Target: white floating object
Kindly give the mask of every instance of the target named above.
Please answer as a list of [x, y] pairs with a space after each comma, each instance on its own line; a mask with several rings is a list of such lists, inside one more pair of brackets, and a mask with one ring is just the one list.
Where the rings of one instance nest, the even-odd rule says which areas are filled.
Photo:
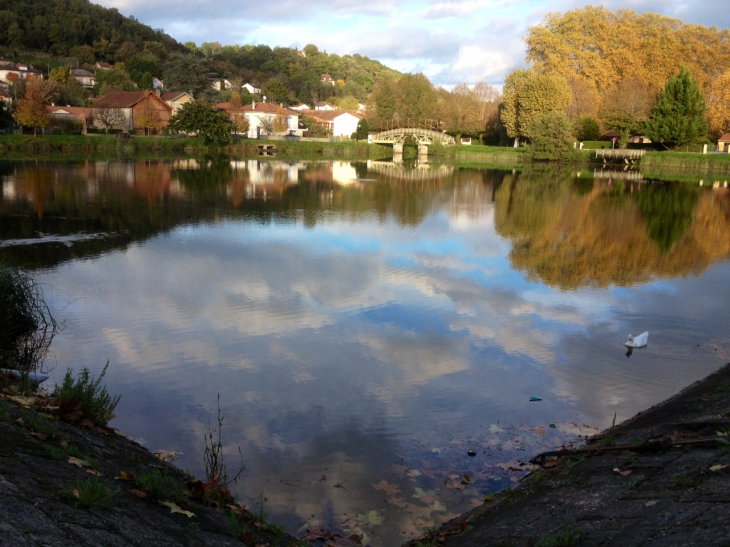
[[[40, 373], [28, 372], [28, 379], [31, 383], [38, 384], [43, 382], [49, 378], [49, 376], [45, 374]], [[21, 377], [22, 373], [21, 371], [10, 369], [0, 369], [0, 372], [12, 374], [18, 377]]]
[[625, 341], [625, 346], [633, 348], [638, 348], [646, 346], [648, 342], [649, 332], [648, 331], [636, 336], [629, 335], [626, 343]]

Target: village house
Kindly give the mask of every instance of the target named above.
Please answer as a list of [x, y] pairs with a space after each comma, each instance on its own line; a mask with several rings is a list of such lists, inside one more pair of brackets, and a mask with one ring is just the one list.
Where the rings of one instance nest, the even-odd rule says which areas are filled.
[[0, 102], [7, 106], [8, 106], [12, 105], [13, 99], [9, 92], [5, 89], [1, 87], [0, 88]]
[[335, 107], [332, 106], [327, 103], [323, 102], [316, 102], [315, 105], [315, 110], [335, 110]]
[[48, 115], [52, 122], [79, 122], [82, 127], [82, 132], [85, 132], [89, 123], [93, 120], [93, 108], [61, 106], [46, 106], [45, 108]]
[[240, 87], [242, 87], [242, 89], [246, 89], [247, 91], [253, 95], [256, 94], [260, 95], [261, 94], [261, 90], [260, 88], [248, 83], [247, 83]]
[[139, 91], [137, 92], [114, 92], [100, 98], [92, 105], [94, 124], [100, 128], [121, 129], [127, 131], [142, 129], [145, 118], [154, 117], [159, 123], [159, 128], [164, 128], [167, 124], [172, 115], [172, 107], [152, 91]]
[[[248, 138], [259, 138], [268, 134], [264, 125], [272, 122], [280, 110], [286, 118], [286, 123], [287, 129], [284, 135], [293, 136], [302, 136], [303, 130], [299, 128], [299, 112], [283, 108], [283, 106], [270, 103], [254, 102], [252, 104], [241, 107], [241, 111], [244, 115], [249, 124]], [[231, 107], [229, 102], [217, 104], [217, 108], [227, 113]]]
[[104, 70], [108, 70], [113, 68], [113, 66], [106, 62], [100, 61], [95, 64], [96, 68]]
[[302, 115], [313, 119], [319, 125], [328, 128], [334, 137], [344, 137], [349, 138], [357, 129], [359, 121], [365, 117], [357, 111], [345, 110], [333, 110], [329, 111], [317, 110], [308, 110], [306, 111], [300, 111]]
[[321, 74], [320, 79], [321, 83], [325, 84], [329, 84], [333, 86], [335, 85], [335, 80], [328, 74]]
[[159, 95], [172, 109], [173, 116], [184, 104], [194, 101], [193, 97], [186, 92], [170, 92]]
[[11, 61], [4, 60], [0, 60], [0, 80], [12, 81], [14, 79], [24, 80], [43, 79], [43, 73], [30, 65], [24, 64], [16, 64]]
[[309, 110], [311, 109], [309, 105], [302, 103], [300, 103], [289, 107], [290, 110], [299, 111], [305, 110]]
[[211, 79], [211, 87], [217, 91], [221, 91], [223, 83], [224, 89], [231, 89], [235, 85], [227, 79]]
[[75, 69], [70, 72], [73, 77], [81, 83], [83, 87], [89, 89], [94, 87], [96, 79], [95, 74], [83, 69]]

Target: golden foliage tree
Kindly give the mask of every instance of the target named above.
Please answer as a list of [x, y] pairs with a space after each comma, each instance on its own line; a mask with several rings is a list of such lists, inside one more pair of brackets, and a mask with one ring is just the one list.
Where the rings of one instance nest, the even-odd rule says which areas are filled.
[[231, 96], [230, 103], [230, 107], [227, 113], [232, 125], [232, 129], [235, 134], [244, 133], [248, 132], [250, 124], [244, 113], [242, 101], [239, 93], [234, 92]]
[[139, 111], [139, 114], [136, 118], [136, 124], [144, 129], [147, 135], [154, 131], [157, 131], [161, 125], [161, 121], [159, 112], [152, 103], [152, 99], [148, 96]]
[[710, 134], [714, 137], [717, 138], [730, 131], [730, 70], [727, 70], [711, 83], [705, 97], [707, 104], [707, 114]]
[[519, 139], [532, 137], [530, 127], [545, 114], [551, 112], [565, 112], [572, 100], [570, 88], [564, 79], [559, 76], [541, 74], [534, 71], [521, 69], [514, 71], [508, 75], [503, 89], [504, 99], [501, 119], [505, 126], [509, 137], [515, 138], [515, 145], [519, 144]]
[[279, 134], [286, 133], [289, 129], [286, 115], [285, 111], [281, 106], [277, 111], [273, 121], [273, 128], [275, 133]]
[[27, 84], [24, 98], [19, 100], [14, 112], [13, 116], [17, 123], [26, 127], [32, 127], [34, 131], [34, 135], [37, 134], [37, 129], [49, 126], [50, 121], [45, 109], [44, 96], [42, 86], [43, 82], [39, 80], [33, 80]]
[[563, 13], [557, 12], [548, 14], [540, 25], [530, 28], [526, 39], [528, 60], [539, 73], [561, 75], [567, 79], [575, 77], [592, 85], [601, 96], [626, 79], [639, 78], [656, 95], [670, 77], [679, 72], [682, 65], [686, 65], [703, 87], [715, 76], [730, 68], [730, 30], [691, 24], [653, 13], [638, 14], [632, 10], [622, 9], [613, 11], [601, 6], [587, 6]]

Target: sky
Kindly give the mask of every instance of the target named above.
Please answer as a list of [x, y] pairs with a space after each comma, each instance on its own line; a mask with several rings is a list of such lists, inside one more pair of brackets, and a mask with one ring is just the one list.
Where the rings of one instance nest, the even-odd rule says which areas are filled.
[[[589, 4], [579, 0], [368, 0], [311, 0], [306, 3], [287, 0], [272, 3], [218, 0], [96, 0], [99, 5], [117, 8], [123, 15], [132, 15], [145, 24], [162, 29], [180, 42], [218, 42], [224, 45], [262, 44], [301, 48], [310, 43], [329, 53], [366, 55], [402, 72], [423, 72], [434, 84], [449, 87], [462, 82], [470, 84], [482, 81], [499, 86], [513, 69], [525, 66], [524, 35], [549, 12], [565, 12]], [[730, 28], [730, 12], [724, 2], [710, 2], [706, 0], [609, 0], [601, 4], [612, 10], [626, 8], [641, 12], [650, 11], [689, 22], [722, 28]]]

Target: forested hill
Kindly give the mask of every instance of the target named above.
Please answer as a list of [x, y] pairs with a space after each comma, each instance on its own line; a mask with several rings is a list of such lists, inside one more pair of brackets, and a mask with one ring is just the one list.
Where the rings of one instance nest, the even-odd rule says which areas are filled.
[[59, 56], [75, 55], [81, 46], [93, 47], [97, 60], [113, 62], [118, 49], [126, 42], [131, 42], [140, 49], [146, 42], [158, 42], [169, 50], [183, 50], [183, 46], [160, 30], [155, 30], [131, 17], [125, 17], [116, 10], [93, 4], [87, 0], [0, 0], [0, 45], [16, 49], [46, 51]]
[[[165, 91], [190, 91], [213, 102], [228, 100], [231, 90], [248, 83], [260, 88], [272, 101], [288, 104], [303, 102], [327, 101], [345, 108], [357, 108], [358, 103], [364, 102], [382, 76], [401, 76], [379, 62], [357, 54], [341, 56], [319, 51], [315, 45], [308, 45], [301, 49], [255, 45], [222, 45], [216, 42], [197, 45], [191, 42], [182, 45], [159, 29], [153, 29], [131, 17], [125, 17], [116, 10], [102, 7], [85, 0], [0, 0], [0, 57], [32, 63], [44, 72], [64, 66], [85, 68], [95, 71], [95, 63], [102, 61], [115, 65], [115, 71], [97, 71], [96, 95], [116, 90], [149, 89], [154, 77], [164, 80]], [[63, 96], [66, 103], [74, 105], [84, 103], [84, 97], [70, 93]], [[210, 83], [212, 79], [228, 80], [218, 93], [212, 89]]]

